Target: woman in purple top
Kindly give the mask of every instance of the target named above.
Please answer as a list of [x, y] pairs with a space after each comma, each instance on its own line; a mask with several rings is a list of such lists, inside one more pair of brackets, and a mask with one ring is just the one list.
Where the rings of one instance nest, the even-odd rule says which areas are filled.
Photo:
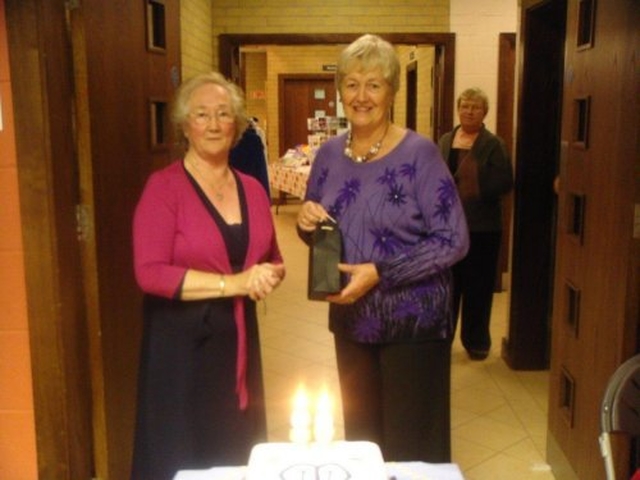
[[186, 140], [187, 148], [184, 158], [151, 175], [136, 208], [133, 226], [134, 259], [136, 279], [144, 294], [144, 325], [139, 376], [138, 409], [131, 480], [171, 480], [178, 470], [245, 463], [254, 443], [266, 440], [266, 418], [255, 302], [264, 298], [280, 284], [285, 274], [272, 220], [269, 199], [258, 180], [229, 168], [229, 153], [247, 125], [241, 91], [217, 73], [198, 75], [181, 86], [175, 102], [174, 121]]
[[312, 165], [306, 196], [298, 217], [298, 233], [307, 243], [318, 222], [336, 219], [343, 238], [343, 261], [339, 268], [349, 279], [341, 292], [330, 297], [329, 326], [334, 335], [344, 412], [345, 435], [348, 440], [370, 440], [379, 444], [385, 458], [390, 461], [419, 460], [433, 462], [450, 462], [450, 360], [452, 333], [451, 266], [465, 256], [468, 248], [467, 225], [454, 182], [435, 143], [390, 121], [390, 110], [399, 87], [400, 65], [393, 46], [378, 37], [366, 34], [346, 48], [339, 58], [336, 82], [350, 127], [349, 133], [330, 139], [320, 148]]

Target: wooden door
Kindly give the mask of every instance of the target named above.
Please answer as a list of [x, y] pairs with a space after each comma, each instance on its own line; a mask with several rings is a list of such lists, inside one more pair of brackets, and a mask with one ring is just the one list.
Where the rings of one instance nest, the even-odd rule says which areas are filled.
[[[600, 432], [600, 409], [606, 385], [617, 367], [639, 350], [638, 327], [640, 316], [640, 233], [634, 228], [640, 196], [640, 144], [637, 139], [640, 128], [640, 110], [638, 102], [638, 58], [640, 54], [640, 9], [637, 0], [568, 0], [562, 116], [560, 180], [556, 251], [551, 366], [549, 382], [549, 404], [548, 461], [559, 479], [599, 480], [606, 477], [597, 439]], [[639, 465], [630, 465], [629, 437], [617, 434], [614, 449], [617, 479], [629, 479]]]
[[[25, 271], [29, 309], [39, 478], [57, 480], [89, 479], [120, 480], [129, 477], [135, 407], [137, 366], [141, 325], [141, 296], [133, 277], [131, 242], [132, 212], [148, 174], [174, 157], [166, 107], [179, 79], [179, 0], [149, 0], [137, 2], [106, 2], [99, 0], [76, 2], [41, 2], [37, 0], [6, 0], [15, 118], [17, 153], [25, 248]], [[146, 27], [151, 24], [159, 29], [153, 33]]]
[[333, 75], [305, 75], [279, 75], [279, 123], [280, 139], [279, 152], [282, 156], [287, 150], [301, 144], [307, 144], [309, 132], [307, 124], [307, 118], [322, 116], [336, 116], [336, 101], [337, 95]]
[[152, 171], [165, 165], [174, 158], [172, 129], [169, 124], [169, 104], [180, 79], [179, 20], [179, 0], [148, 0], [137, 2], [105, 2], [101, 0], [83, 0], [81, 7], [71, 12], [74, 19], [73, 28], [84, 32], [84, 42], [73, 43], [76, 54], [85, 56], [84, 73], [76, 67], [76, 83], [86, 86], [86, 108], [83, 112], [86, 128], [79, 137], [86, 147], [79, 159], [79, 166], [82, 196], [79, 202], [86, 208], [92, 227], [85, 252], [85, 282], [94, 389], [96, 454], [99, 478], [117, 480], [129, 477], [135, 414], [136, 384], [142, 323], [141, 310], [141, 293], [134, 280], [131, 241], [131, 228], [133, 212], [145, 182]]

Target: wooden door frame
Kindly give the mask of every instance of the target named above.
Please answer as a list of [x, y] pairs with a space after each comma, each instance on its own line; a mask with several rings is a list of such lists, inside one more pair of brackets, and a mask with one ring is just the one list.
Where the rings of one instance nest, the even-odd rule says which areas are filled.
[[[240, 69], [237, 64], [240, 48], [245, 45], [287, 45], [291, 46], [349, 44], [358, 38], [361, 34], [345, 33], [334, 34], [221, 34], [218, 38], [218, 54], [219, 70], [226, 76], [239, 82]], [[455, 33], [413, 33], [380, 33], [379, 35], [395, 45], [414, 45], [423, 44], [434, 45], [437, 50], [441, 51], [444, 58], [441, 82], [442, 87], [441, 120], [439, 127], [443, 132], [452, 130], [454, 123], [455, 51]]]
[[[502, 138], [513, 163], [513, 140], [515, 96], [515, 61], [510, 60], [515, 57], [516, 41], [516, 33], [499, 33], [498, 92], [496, 106], [496, 134]], [[502, 238], [499, 256], [495, 291], [504, 291], [503, 274], [509, 271], [509, 257], [511, 237], [511, 219], [513, 207], [513, 191], [503, 198], [502, 227]]]

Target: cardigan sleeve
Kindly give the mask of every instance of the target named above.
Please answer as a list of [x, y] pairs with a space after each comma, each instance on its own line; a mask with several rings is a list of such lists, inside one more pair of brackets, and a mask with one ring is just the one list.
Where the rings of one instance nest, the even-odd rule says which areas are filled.
[[173, 257], [174, 241], [177, 229], [177, 217], [176, 192], [171, 188], [161, 172], [156, 172], [149, 178], [134, 212], [133, 229], [134, 267], [136, 280], [141, 289], [147, 293], [169, 298], [174, 298], [178, 293], [186, 271], [185, 267], [172, 264]]

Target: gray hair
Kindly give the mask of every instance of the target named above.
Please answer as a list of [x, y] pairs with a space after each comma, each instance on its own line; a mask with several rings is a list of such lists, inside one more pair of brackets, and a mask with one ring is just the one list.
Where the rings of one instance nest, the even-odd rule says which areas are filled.
[[468, 88], [462, 92], [458, 98], [457, 103], [457, 107], [459, 108], [461, 103], [463, 100], [478, 101], [482, 104], [485, 115], [489, 111], [489, 101], [487, 96], [482, 89], [475, 87], [471, 87], [473, 88]]
[[174, 101], [172, 112], [172, 120], [178, 136], [184, 138], [184, 126], [187, 121], [189, 113], [189, 102], [194, 91], [200, 87], [209, 84], [221, 86], [228, 92], [230, 98], [232, 111], [235, 118], [235, 125], [236, 129], [234, 141], [234, 146], [239, 141], [249, 124], [245, 108], [245, 104], [244, 95], [240, 87], [228, 80], [218, 72], [210, 72], [197, 75], [182, 83], [177, 92]]
[[394, 94], [398, 92], [400, 85], [400, 63], [396, 52], [393, 46], [388, 42], [378, 36], [370, 34], [365, 34], [357, 39], [343, 50], [339, 56], [336, 75], [336, 86], [339, 92], [344, 77], [356, 69], [360, 69], [368, 71], [378, 68], [382, 71], [383, 76], [387, 82], [392, 88]]

